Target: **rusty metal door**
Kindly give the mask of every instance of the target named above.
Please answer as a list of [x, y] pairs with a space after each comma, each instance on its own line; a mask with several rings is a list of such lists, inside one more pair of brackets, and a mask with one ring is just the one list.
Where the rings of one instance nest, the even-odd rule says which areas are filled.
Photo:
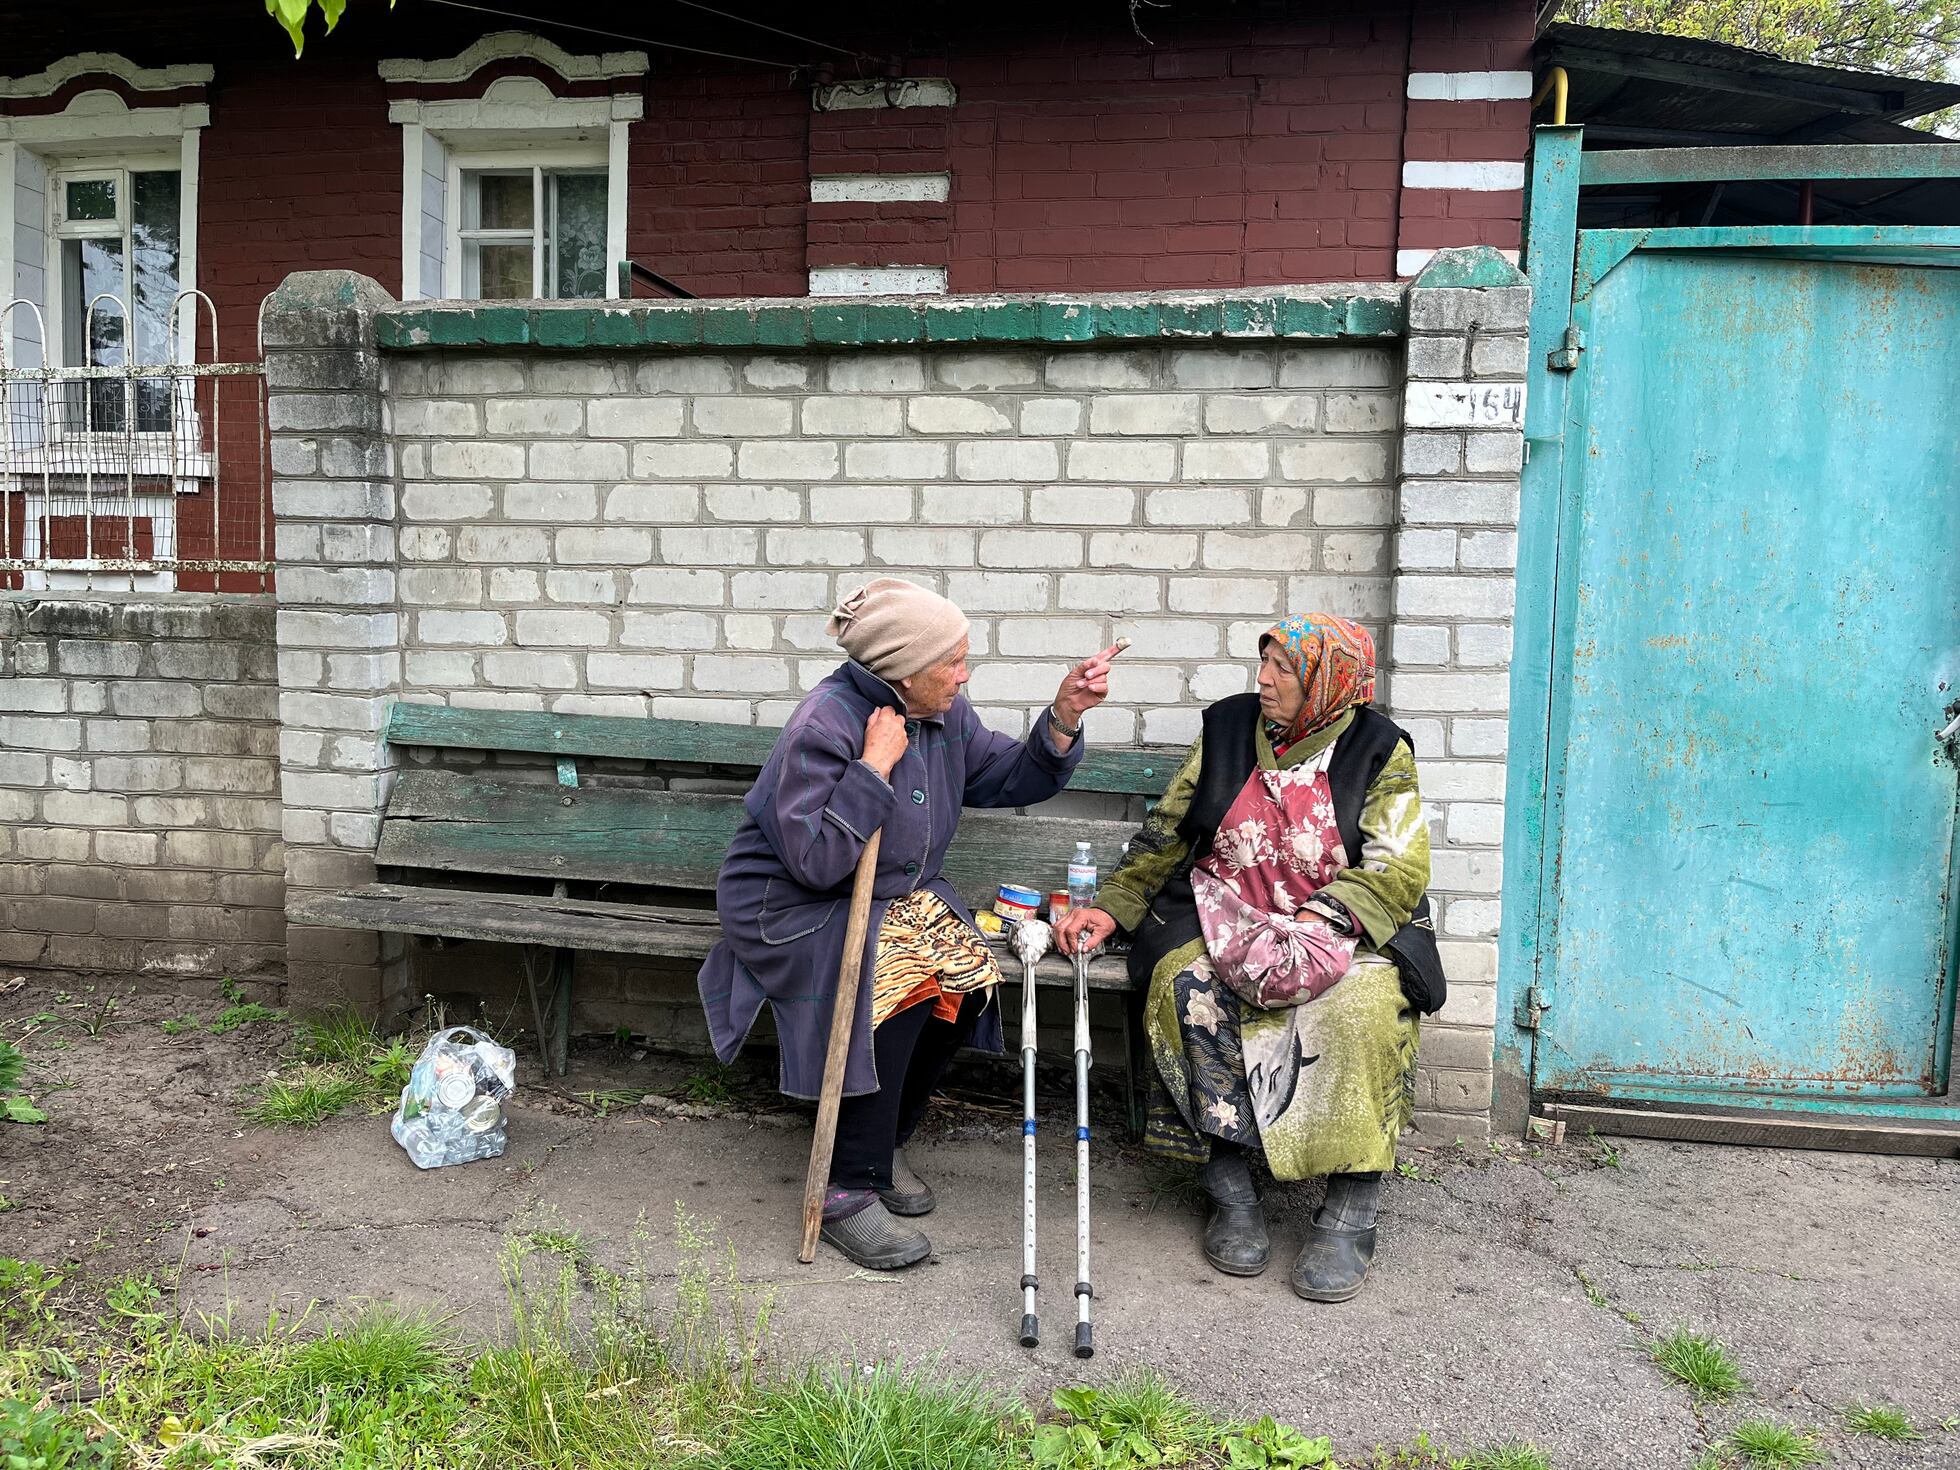
[[1655, 248], [1669, 232], [1587, 232], [1581, 237], [1572, 316], [1576, 357], [1565, 417], [1553, 641], [1533, 1084], [1538, 1093], [1790, 1106], [1833, 1099], [1926, 1099], [1947, 1090], [1954, 973], [1956, 762], [1950, 728], [1960, 702], [1960, 271], [1941, 268], [1956, 252]]

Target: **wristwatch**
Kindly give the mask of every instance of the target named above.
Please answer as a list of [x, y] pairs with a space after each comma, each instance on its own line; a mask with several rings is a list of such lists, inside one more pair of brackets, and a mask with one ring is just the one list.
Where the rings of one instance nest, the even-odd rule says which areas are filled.
[[1056, 734], [1072, 740], [1080, 737], [1082, 730], [1081, 725], [1071, 728], [1062, 723], [1052, 704], [1046, 711], [1051, 728]]

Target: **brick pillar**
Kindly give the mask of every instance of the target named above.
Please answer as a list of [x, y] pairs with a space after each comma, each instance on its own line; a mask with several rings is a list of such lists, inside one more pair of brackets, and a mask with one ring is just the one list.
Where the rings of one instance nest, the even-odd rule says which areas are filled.
[[1490, 1107], [1512, 625], [1529, 291], [1522, 275], [1493, 249], [1442, 250], [1414, 283], [1408, 297], [1409, 327], [1390, 635], [1390, 698], [1396, 717], [1414, 735], [1432, 834], [1432, 893], [1451, 998], [1443, 1011], [1424, 1024], [1418, 1126], [1446, 1137], [1486, 1131]]
[[[395, 490], [373, 316], [395, 302], [371, 279], [349, 272], [309, 272], [289, 276], [267, 302], [263, 325], [276, 528], [281, 791], [288, 911], [306, 894], [375, 881], [373, 850], [393, 763], [380, 738], [390, 703], [400, 688], [400, 625], [395, 574]], [[399, 937], [288, 922], [289, 1004], [303, 1012], [352, 1006], [374, 1015], [383, 1006], [383, 965], [400, 954]]]

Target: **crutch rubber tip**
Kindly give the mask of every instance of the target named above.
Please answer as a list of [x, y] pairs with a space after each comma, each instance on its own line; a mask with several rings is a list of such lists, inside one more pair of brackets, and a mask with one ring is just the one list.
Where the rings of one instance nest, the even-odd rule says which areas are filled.
[[1089, 1359], [1095, 1354], [1092, 1339], [1092, 1324], [1087, 1322], [1077, 1322], [1075, 1331], [1074, 1356], [1080, 1359]]
[[1033, 1348], [1039, 1345], [1038, 1322], [1036, 1314], [1023, 1314], [1020, 1332], [1020, 1344], [1026, 1348]]

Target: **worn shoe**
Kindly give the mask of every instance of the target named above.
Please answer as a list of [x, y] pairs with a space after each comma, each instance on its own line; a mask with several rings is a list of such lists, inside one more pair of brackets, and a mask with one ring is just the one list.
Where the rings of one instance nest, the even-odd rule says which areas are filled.
[[1289, 1276], [1294, 1293], [1305, 1300], [1327, 1303], [1345, 1302], [1357, 1295], [1362, 1288], [1376, 1249], [1376, 1226], [1350, 1227], [1322, 1223], [1324, 1212], [1317, 1212], [1308, 1228], [1306, 1240]]
[[1214, 1268], [1226, 1274], [1248, 1277], [1262, 1273], [1270, 1262], [1271, 1246], [1263, 1209], [1245, 1158], [1237, 1153], [1216, 1157], [1199, 1169], [1199, 1181], [1211, 1203], [1203, 1240], [1205, 1256]]
[[893, 1188], [878, 1191], [879, 1197], [891, 1214], [904, 1217], [918, 1217], [930, 1213], [936, 1205], [936, 1198], [931, 1188], [909, 1165], [904, 1147], [898, 1147], [893, 1155]]
[[898, 1224], [881, 1200], [874, 1198], [867, 1206], [841, 1218], [824, 1220], [819, 1237], [838, 1250], [859, 1266], [875, 1270], [899, 1270], [924, 1260], [931, 1252], [930, 1242], [923, 1233]]

